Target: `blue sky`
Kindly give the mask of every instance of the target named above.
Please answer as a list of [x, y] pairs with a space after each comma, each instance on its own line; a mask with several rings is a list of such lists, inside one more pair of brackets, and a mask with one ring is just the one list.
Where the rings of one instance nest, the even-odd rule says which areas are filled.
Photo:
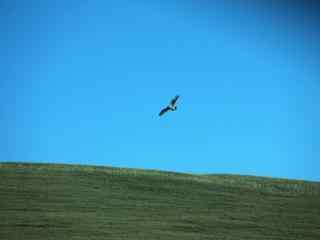
[[[202, 1], [89, 1], [1, 1], [0, 29], [3, 36], [0, 40], [2, 54], [1, 60], [0, 105], [1, 112], [0, 139], [0, 161], [20, 161], [72, 163], [155, 169], [196, 173], [231, 173], [314, 180], [320, 180], [319, 97], [319, 46], [318, 15], [300, 6], [268, 4], [246, 5], [242, 2]], [[158, 113], [176, 93], [180, 95], [177, 111], [159, 118]]]

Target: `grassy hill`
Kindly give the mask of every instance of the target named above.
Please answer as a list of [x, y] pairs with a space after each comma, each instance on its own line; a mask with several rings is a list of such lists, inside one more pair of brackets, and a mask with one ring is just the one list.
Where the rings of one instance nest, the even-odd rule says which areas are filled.
[[184, 240], [193, 239], [260, 239], [305, 239], [320, 239], [320, 183], [290, 180], [231, 175], [194, 175], [155, 171], [70, 165], [24, 164], [13, 164], [1, 163], [0, 171], [0, 239], [6, 240], [17, 239], [21, 240], [56, 239], [62, 240], [79, 239], [138, 239]]

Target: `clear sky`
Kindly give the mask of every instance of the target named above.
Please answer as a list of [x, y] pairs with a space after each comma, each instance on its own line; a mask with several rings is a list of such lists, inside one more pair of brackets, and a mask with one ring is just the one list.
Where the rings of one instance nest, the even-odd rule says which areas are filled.
[[[72, 163], [155, 169], [195, 173], [228, 173], [315, 180], [320, 180], [320, 128], [319, 97], [320, 40], [318, 12], [307, 5], [284, 2], [280, 5], [265, 0], [250, 6], [246, 1], [183, 1], [102, 0], [84, 1], [16, 1], [3, 0], [0, 5], [1, 54], [0, 81], [0, 161], [19, 161]], [[177, 111], [159, 118], [158, 113], [178, 93], [180, 97]]]

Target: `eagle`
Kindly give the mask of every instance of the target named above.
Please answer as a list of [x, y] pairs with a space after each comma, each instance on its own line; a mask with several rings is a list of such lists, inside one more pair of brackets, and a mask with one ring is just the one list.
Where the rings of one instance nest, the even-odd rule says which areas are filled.
[[177, 94], [170, 102], [169, 105], [168, 105], [160, 111], [159, 115], [160, 117], [164, 114], [170, 110], [171, 111], [176, 111], [177, 109], [176, 103], [179, 97]]

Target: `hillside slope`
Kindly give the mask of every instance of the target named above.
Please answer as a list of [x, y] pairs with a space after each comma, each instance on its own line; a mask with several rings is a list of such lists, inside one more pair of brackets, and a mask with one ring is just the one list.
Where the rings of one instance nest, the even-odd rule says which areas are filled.
[[188, 239], [283, 239], [320, 239], [320, 183], [230, 175], [193, 175], [154, 171], [69, 165], [25, 164], [11, 164], [1, 163], [0, 168], [0, 239], [28, 239], [32, 240], [45, 239], [77, 239], [82, 240], [93, 239], [152, 239], [171, 240]]

